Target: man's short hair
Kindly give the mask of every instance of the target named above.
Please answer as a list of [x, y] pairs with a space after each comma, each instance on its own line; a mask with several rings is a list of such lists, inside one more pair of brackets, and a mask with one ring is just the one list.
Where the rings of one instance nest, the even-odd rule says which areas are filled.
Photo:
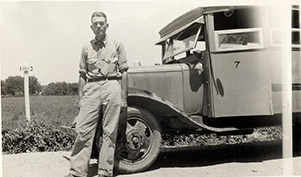
[[93, 17], [104, 17], [107, 21], [107, 17], [105, 13], [100, 11], [96, 11], [92, 13], [94, 14], [91, 15], [91, 21]]

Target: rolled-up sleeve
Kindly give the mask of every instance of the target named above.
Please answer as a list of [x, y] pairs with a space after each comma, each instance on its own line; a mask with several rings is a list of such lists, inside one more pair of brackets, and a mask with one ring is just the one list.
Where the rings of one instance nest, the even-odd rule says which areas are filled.
[[88, 47], [84, 46], [83, 45], [80, 58], [79, 67], [79, 74], [82, 75], [87, 73], [87, 66], [86, 62], [87, 54], [87, 48]]
[[118, 63], [118, 68], [121, 73], [123, 73], [123, 72], [128, 70], [129, 68], [127, 63], [126, 52], [123, 44], [121, 43], [119, 43], [118, 50], [117, 48], [119, 54]]

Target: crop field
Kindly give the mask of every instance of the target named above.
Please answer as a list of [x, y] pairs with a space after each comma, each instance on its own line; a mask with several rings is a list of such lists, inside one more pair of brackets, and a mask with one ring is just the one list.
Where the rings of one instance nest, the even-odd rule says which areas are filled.
[[1, 99], [1, 106], [2, 150], [2, 154], [9, 154], [29, 152], [59, 151], [71, 150], [74, 141], [75, 133], [60, 127], [63, 125], [70, 125], [74, 119], [78, 111], [74, 104], [76, 102], [77, 96], [37, 96], [35, 97], [30, 97], [30, 101], [31, 123], [27, 125], [25, 113], [25, 104], [24, 97], [10, 97]]
[[[9, 97], [1, 99], [2, 105], [1, 104], [2, 138], [2, 153], [9, 153], [36, 152], [71, 150], [75, 136], [74, 132], [61, 128], [62, 125], [70, 126], [78, 112], [77, 108], [74, 105], [77, 99], [77, 96], [36, 96], [30, 98], [31, 124], [26, 126], [24, 97]], [[210, 146], [226, 144], [236, 144], [258, 142], [278, 140], [282, 138], [282, 128], [278, 126], [273, 127], [265, 127], [255, 129], [254, 133], [249, 135], [237, 135], [219, 136], [213, 133], [204, 135], [192, 134], [183, 135], [173, 134], [174, 135], [167, 134], [163, 135], [163, 140], [162, 145], [166, 148], [194, 146]]]
[[[35, 96], [30, 98], [30, 104], [31, 120], [47, 125], [51, 125], [58, 129], [63, 125], [69, 125], [73, 120], [78, 112], [76, 107], [74, 105], [77, 99], [77, 96]], [[11, 129], [13, 130], [21, 128], [24, 126], [26, 120], [25, 117], [25, 104], [24, 97], [10, 97], [1, 99], [2, 104], [1, 107], [2, 129]]]

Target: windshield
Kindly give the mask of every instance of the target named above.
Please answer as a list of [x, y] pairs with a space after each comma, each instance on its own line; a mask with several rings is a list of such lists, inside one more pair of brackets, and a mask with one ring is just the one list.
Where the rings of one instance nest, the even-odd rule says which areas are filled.
[[174, 57], [177, 55], [181, 54], [194, 48], [196, 44], [201, 28], [201, 24], [197, 23], [195, 23], [183, 31], [180, 32], [174, 35], [165, 41], [165, 52], [163, 58], [163, 60]]

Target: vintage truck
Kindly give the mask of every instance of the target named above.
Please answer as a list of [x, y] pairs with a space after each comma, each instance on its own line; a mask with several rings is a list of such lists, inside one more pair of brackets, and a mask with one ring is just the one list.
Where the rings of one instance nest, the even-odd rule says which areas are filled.
[[[129, 79], [128, 106], [127, 114], [121, 114], [116, 149], [116, 167], [120, 172], [129, 173], [138, 172], [146, 169], [156, 160], [161, 148], [162, 135], [169, 132], [188, 133], [245, 134], [252, 133], [255, 127], [282, 125], [282, 94], [281, 65], [282, 61], [281, 26], [275, 18], [278, 11], [270, 11], [268, 7], [246, 6], [236, 6], [232, 7], [198, 7], [180, 16], [164, 27], [159, 33], [161, 38], [156, 44], [162, 46], [162, 65], [131, 67], [128, 74]], [[293, 38], [292, 53], [292, 76], [293, 116], [295, 123], [300, 122], [301, 102], [300, 37], [299, 12], [294, 17], [293, 24], [298, 34], [292, 33]]]

